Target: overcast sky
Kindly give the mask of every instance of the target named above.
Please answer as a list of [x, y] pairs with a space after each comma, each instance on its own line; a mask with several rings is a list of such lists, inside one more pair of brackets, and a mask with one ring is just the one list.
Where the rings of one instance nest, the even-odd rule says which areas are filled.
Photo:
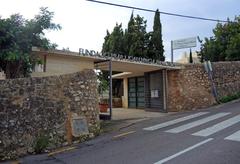
[[[107, 28], [111, 31], [117, 22], [122, 23], [124, 28], [127, 26], [132, 10], [89, 2], [84, 0], [0, 0], [1, 3], [0, 8], [0, 15], [5, 18], [14, 13], [20, 13], [26, 18], [31, 18], [38, 13], [40, 7], [49, 7], [49, 10], [55, 12], [54, 22], [59, 23], [62, 27], [62, 31], [51, 32], [47, 32], [47, 37], [53, 42], [58, 44], [60, 49], [69, 47], [71, 51], [78, 51], [79, 48], [82, 48], [100, 51], [101, 49], [104, 38]], [[101, 1], [116, 3], [133, 6], [146, 8], [156, 10], [157, 8], [162, 11], [188, 15], [226, 20], [228, 18], [233, 19], [235, 15], [240, 15], [240, 0], [161, 0], [103, 0]], [[204, 21], [161, 15], [162, 29], [165, 53], [167, 60], [170, 60], [170, 41], [172, 40], [195, 36], [200, 36], [201, 39], [212, 35], [212, 30], [216, 24], [215, 22]], [[147, 21], [147, 31], [152, 31], [154, 13], [139, 11], [135, 10], [134, 13], [144, 17]], [[175, 57], [173, 58], [178, 59], [183, 50], [174, 51]], [[198, 47], [193, 49], [194, 50], [200, 49]]]

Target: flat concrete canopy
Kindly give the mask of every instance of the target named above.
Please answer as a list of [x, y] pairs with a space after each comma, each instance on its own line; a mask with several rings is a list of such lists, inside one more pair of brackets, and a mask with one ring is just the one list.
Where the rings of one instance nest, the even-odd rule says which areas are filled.
[[[112, 76], [115, 78], [119, 78], [135, 76], [139, 76], [144, 74], [144, 72], [149, 72], [163, 69], [170, 70], [176, 70], [181, 69], [181, 66], [177, 65], [175, 64], [177, 63], [164, 62], [160, 62], [160, 64], [154, 63], [149, 63], [131, 60], [125, 59], [111, 58], [112, 64], [112, 71], [120, 72], [124, 72], [123, 73], [116, 75]], [[109, 69], [109, 65], [110, 57], [106, 57], [98, 55], [85, 55], [75, 52], [58, 50], [46, 51], [42, 51], [38, 49], [33, 49], [33, 52], [39, 55], [47, 55], [52, 56], [50, 55], [69, 56], [70, 58], [74, 58], [74, 60], [87, 61], [93, 62], [94, 64], [94, 68], [97, 69], [108, 71]]]
[[[140, 76], [144, 75], [144, 72], [148, 72], [160, 70], [164, 69], [169, 70], [177, 70], [182, 68], [180, 66], [176, 66], [171, 63], [167, 62], [162, 62], [162, 64], [148, 63], [139, 62], [126, 60], [120, 60], [112, 59], [112, 71], [120, 72], [124, 72], [122, 73], [121, 73], [113, 75], [113, 78], [120, 78], [129, 77]], [[109, 70], [109, 66], [108, 62], [100, 62], [103, 59], [100, 59], [96, 61], [95, 67], [96, 69], [105, 70], [105, 71]], [[98, 63], [99, 61], [100, 63]]]
[[[132, 61], [124, 60], [118, 60], [112, 59], [112, 69], [113, 71], [126, 72], [139, 72], [146, 71], [146, 72], [159, 70], [160, 69], [166, 69], [170, 70], [175, 69], [180, 69], [180, 67], [176, 66], [172, 66], [171, 63], [162, 62], [164, 63], [162, 65], [158, 64], [146, 63]], [[95, 64], [96, 66], [96, 68], [103, 70], [108, 70], [108, 65], [104, 63], [98, 63], [100, 64]], [[98, 59], [100, 60], [95, 60], [98, 61], [104, 61], [104, 59]]]

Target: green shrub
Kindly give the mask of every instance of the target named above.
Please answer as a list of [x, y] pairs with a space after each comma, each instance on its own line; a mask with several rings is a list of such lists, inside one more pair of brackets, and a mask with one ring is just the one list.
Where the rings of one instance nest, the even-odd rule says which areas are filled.
[[49, 137], [47, 136], [41, 135], [37, 137], [34, 143], [33, 147], [35, 152], [37, 153], [41, 153], [48, 147], [49, 143]]
[[232, 95], [224, 96], [218, 100], [222, 103], [225, 103], [236, 99], [240, 98], [240, 92], [237, 93]]

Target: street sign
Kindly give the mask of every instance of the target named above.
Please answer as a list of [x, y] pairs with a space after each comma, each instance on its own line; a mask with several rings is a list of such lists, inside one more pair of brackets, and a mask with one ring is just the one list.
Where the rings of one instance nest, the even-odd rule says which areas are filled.
[[188, 48], [195, 47], [197, 46], [196, 39], [196, 37], [190, 37], [192, 38], [188, 38], [176, 40], [172, 41], [172, 48], [173, 50], [178, 49]]

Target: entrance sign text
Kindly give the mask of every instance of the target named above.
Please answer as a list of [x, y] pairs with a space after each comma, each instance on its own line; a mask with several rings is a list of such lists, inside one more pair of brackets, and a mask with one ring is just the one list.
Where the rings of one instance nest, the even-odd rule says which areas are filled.
[[137, 62], [149, 64], [154, 64], [170, 66], [174, 66], [174, 64], [169, 62], [165, 62], [158, 60], [151, 59], [139, 57], [129, 56], [120, 54], [106, 53], [100, 53], [93, 50], [89, 50], [81, 48], [79, 48], [79, 55], [86, 56], [91, 56], [97, 58], [103, 58], [107, 60], [112, 59], [117, 60], [121, 60], [133, 62]]

